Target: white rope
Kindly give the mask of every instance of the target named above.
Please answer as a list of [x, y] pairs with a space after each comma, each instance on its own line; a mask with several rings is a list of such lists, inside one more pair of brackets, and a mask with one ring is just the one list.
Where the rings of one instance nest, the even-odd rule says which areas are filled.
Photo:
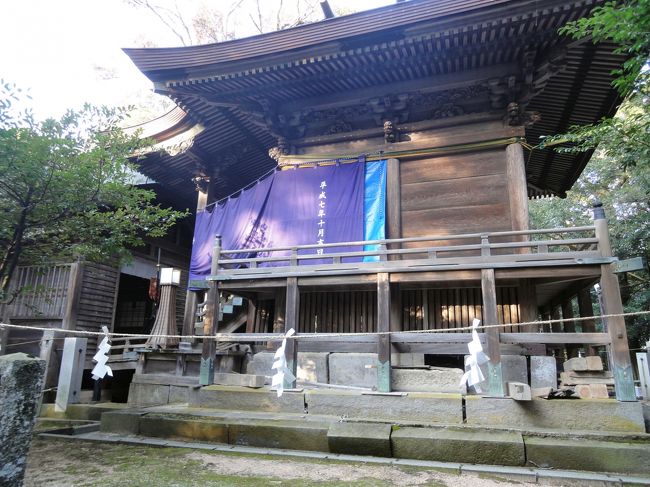
[[[472, 331], [472, 325], [463, 327], [435, 329], [382, 332], [323, 333], [315, 333], [295, 335], [288, 337], [283, 334], [263, 334], [255, 335], [255, 341], [281, 341], [286, 338], [302, 340], [316, 338], [362, 336], [368, 336], [389, 335], [397, 333], [404, 334], [424, 334], [443, 333], [463, 331]], [[480, 325], [475, 329], [486, 329], [512, 327], [518, 327], [559, 323], [595, 320], [601, 320], [610, 318], [649, 315], [650, 311], [634, 312], [596, 316], [565, 318], [515, 323]], [[96, 332], [81, 330], [67, 330], [48, 327], [39, 327], [27, 325], [0, 323], [0, 329], [5, 328], [23, 329], [39, 331], [53, 331], [64, 334], [87, 336], [105, 336], [104, 332], [100, 331]], [[222, 340], [238, 338], [239, 334], [235, 333], [218, 333], [210, 336], [202, 335], [154, 335], [161, 338], [177, 338], [181, 339], [194, 338]], [[148, 334], [116, 333], [110, 331], [107, 336], [130, 338], [148, 338], [152, 336]]]

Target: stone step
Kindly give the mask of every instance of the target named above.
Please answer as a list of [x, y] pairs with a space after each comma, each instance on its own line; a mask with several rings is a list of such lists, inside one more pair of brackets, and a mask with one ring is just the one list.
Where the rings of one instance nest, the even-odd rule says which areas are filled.
[[646, 461], [650, 454], [650, 435], [638, 434], [555, 433], [528, 431], [509, 431], [460, 425], [453, 426], [431, 425], [405, 426], [395, 422], [367, 421], [343, 421], [337, 416], [291, 413], [267, 413], [234, 411], [165, 406], [161, 407], [118, 411], [103, 413], [101, 421], [101, 431], [105, 433], [124, 434], [167, 439], [177, 439], [225, 444], [298, 450], [491, 465], [529, 466], [540, 465], [544, 467], [650, 475], [650, 464]]

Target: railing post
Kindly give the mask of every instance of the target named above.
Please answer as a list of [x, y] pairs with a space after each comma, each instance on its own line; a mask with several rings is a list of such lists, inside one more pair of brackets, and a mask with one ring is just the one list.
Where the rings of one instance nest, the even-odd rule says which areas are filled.
[[[203, 386], [214, 384], [214, 372], [216, 353], [216, 344], [213, 337], [217, 330], [219, 311], [219, 298], [218, 285], [217, 281], [211, 280], [208, 283], [208, 289], [204, 317], [203, 340], [203, 344], [200, 368], [199, 384]], [[212, 255], [211, 270], [211, 276], [215, 276], [218, 271], [219, 261], [221, 249], [221, 236], [217, 235], [215, 238]]]
[[391, 392], [391, 342], [390, 333], [391, 301], [389, 273], [377, 273], [377, 301], [378, 305], [377, 322], [377, 330], [380, 334], [378, 339], [377, 388], [379, 392]]
[[[489, 358], [488, 367], [488, 391], [491, 396], [503, 397], [505, 395], [500, 354], [500, 333], [498, 328], [487, 328], [485, 332], [487, 339], [487, 354]], [[494, 269], [481, 269], [481, 283], [483, 306], [483, 324], [488, 325], [498, 325], [498, 319], [496, 293], [495, 276]]]
[[[603, 310], [601, 310], [603, 314], [618, 315], [606, 319], [605, 322], [611, 343], [607, 346], [614, 375], [616, 398], [620, 401], [636, 401], [633, 374], [625, 323], [618, 279], [612, 268], [611, 264], [602, 264], [601, 269], [601, 279], [600, 283], [602, 295]], [[601, 202], [597, 201], [593, 206], [593, 212], [595, 232], [600, 252], [603, 257], [610, 257], [612, 253], [606, 216]]]
[[[287, 280], [286, 301], [285, 324], [285, 333], [293, 328], [297, 333], [298, 329], [299, 307], [299, 291], [297, 277], [289, 277]], [[297, 374], [297, 345], [295, 339], [288, 339], [286, 344], [285, 355], [287, 367], [295, 377]], [[296, 385], [295, 381], [285, 381], [284, 388], [289, 389], [293, 389]]]
[[485, 257], [486, 256], [490, 256], [491, 254], [491, 250], [489, 244], [489, 239], [488, 235], [481, 235], [481, 256]]

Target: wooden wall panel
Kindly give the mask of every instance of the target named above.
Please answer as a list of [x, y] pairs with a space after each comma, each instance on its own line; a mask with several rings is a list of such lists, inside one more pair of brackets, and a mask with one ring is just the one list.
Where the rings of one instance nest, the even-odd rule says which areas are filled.
[[301, 292], [298, 332], [303, 333], [341, 333], [372, 332], [376, 331], [377, 315], [377, 291], [349, 291], [347, 292]]
[[401, 209], [403, 237], [452, 234], [510, 230], [512, 226], [507, 189], [505, 153], [503, 149], [407, 161], [401, 163], [400, 172], [402, 205]]

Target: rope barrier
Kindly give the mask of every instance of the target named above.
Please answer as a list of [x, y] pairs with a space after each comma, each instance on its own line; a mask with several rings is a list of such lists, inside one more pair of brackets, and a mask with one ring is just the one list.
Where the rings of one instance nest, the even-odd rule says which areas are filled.
[[[403, 334], [427, 334], [471, 331], [473, 326], [465, 326], [452, 328], [436, 329], [381, 332], [326, 333], [319, 333], [296, 335], [288, 338], [302, 340], [316, 338], [362, 336], [369, 336], [390, 335], [398, 333]], [[592, 320], [602, 320], [610, 318], [649, 315], [650, 311], [643, 311], [595, 316], [568, 318], [563, 318], [516, 323], [478, 325], [476, 329], [489, 329], [511, 327], [521, 327], [535, 325], [542, 325], [558, 323], [587, 321]], [[82, 330], [68, 330], [4, 323], [0, 323], [0, 328], [28, 329], [38, 331], [53, 331], [64, 334], [87, 336], [105, 336], [105, 332], [97, 332]], [[221, 340], [237, 338], [239, 334], [233, 333], [222, 334], [218, 333], [210, 336], [201, 335], [197, 336], [156, 334], [156, 338], [196, 338]], [[286, 338], [285, 334], [261, 334], [255, 336], [255, 341], [280, 341]], [[155, 335], [144, 334], [120, 333], [109, 332], [107, 336], [130, 338], [148, 338]]]

